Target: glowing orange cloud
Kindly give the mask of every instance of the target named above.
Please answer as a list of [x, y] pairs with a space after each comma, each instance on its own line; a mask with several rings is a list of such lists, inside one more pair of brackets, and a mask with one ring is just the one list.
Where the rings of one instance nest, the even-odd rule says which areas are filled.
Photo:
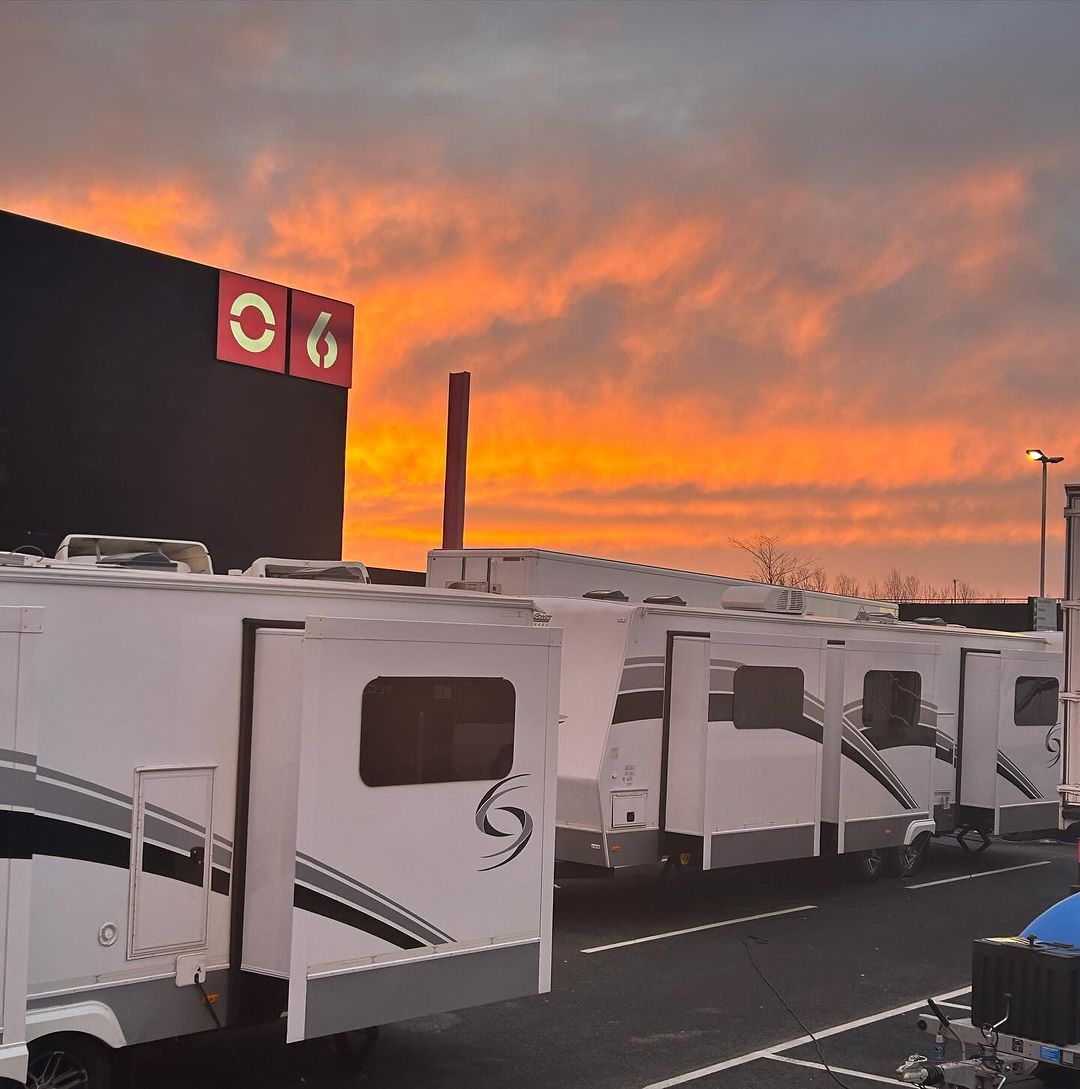
[[[796, 547], [842, 553], [838, 565], [865, 577], [882, 571], [859, 567], [860, 550], [890, 547], [901, 567], [912, 548], [924, 557], [986, 545], [1028, 547], [1038, 530], [1025, 496], [1031, 473], [1019, 455], [1034, 440], [1071, 453], [1068, 427], [1046, 424], [1033, 437], [1031, 411], [1008, 391], [989, 396], [1017, 345], [997, 337], [973, 335], [942, 366], [916, 410], [892, 416], [880, 388], [898, 374], [878, 364], [894, 346], [865, 338], [854, 347], [843, 336], [852, 311], [933, 266], [955, 298], [980, 296], [1010, 262], [1039, 262], [1019, 220], [1031, 199], [1028, 173], [1016, 164], [957, 175], [949, 186], [892, 193], [886, 210], [865, 209], [885, 224], [872, 246], [825, 236], [813, 263], [788, 251], [777, 217], [791, 233], [841, 212], [803, 188], [767, 193], [744, 208], [639, 197], [611, 216], [599, 216], [571, 177], [550, 178], [554, 209], [507, 189], [422, 176], [406, 184], [351, 187], [343, 177], [323, 176], [314, 188], [298, 184], [267, 212], [265, 241], [255, 253], [230, 226], [235, 209], [187, 179], [140, 187], [102, 180], [79, 192], [0, 192], [0, 203], [18, 211], [343, 298], [356, 303], [358, 346], [347, 455], [345, 551], [370, 562], [418, 567], [439, 539], [446, 370], [474, 370], [467, 539], [475, 543], [527, 544], [731, 569], [730, 535], [769, 531]], [[556, 334], [582, 299], [617, 290], [618, 322], [597, 344], [567, 349]], [[266, 199], [282, 159], [268, 148], [254, 157], [235, 201]], [[1048, 359], [1072, 341], [1079, 329], [1041, 329], [1039, 351]], [[683, 374], [683, 360], [711, 337], [719, 346]], [[956, 406], [984, 394], [995, 408], [960, 413]], [[567, 350], [584, 353], [566, 372]], [[1010, 589], [1005, 576], [986, 589]]]

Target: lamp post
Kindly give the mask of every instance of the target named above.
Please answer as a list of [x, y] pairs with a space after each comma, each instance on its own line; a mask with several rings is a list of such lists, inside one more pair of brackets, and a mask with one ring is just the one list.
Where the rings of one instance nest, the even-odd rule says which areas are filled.
[[1025, 450], [1028, 458], [1042, 463], [1042, 498], [1041, 521], [1040, 570], [1040, 582], [1039, 597], [1045, 597], [1045, 564], [1046, 542], [1046, 513], [1047, 491], [1047, 468], [1049, 464], [1056, 464], [1061, 462], [1065, 459], [1061, 456], [1051, 457], [1038, 448]]

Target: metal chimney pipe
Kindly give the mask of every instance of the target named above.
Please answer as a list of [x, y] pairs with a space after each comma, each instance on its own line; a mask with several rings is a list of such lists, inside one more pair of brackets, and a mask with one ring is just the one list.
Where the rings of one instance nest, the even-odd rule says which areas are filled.
[[466, 485], [466, 469], [471, 372], [454, 372], [449, 374], [449, 387], [442, 548], [447, 549], [459, 549], [463, 547]]

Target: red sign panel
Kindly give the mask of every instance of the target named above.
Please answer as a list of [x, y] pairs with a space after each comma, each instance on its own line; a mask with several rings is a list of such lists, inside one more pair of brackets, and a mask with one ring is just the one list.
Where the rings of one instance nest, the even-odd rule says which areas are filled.
[[350, 304], [293, 290], [291, 296], [289, 374], [344, 387], [351, 387], [352, 367], [354, 307]]
[[221, 270], [219, 278], [219, 294], [217, 332], [217, 356], [219, 360], [280, 372], [285, 372], [287, 289], [267, 282]]

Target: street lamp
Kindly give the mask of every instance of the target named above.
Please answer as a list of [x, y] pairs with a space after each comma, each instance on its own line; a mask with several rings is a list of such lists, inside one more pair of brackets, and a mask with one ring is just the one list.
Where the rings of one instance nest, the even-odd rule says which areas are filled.
[[1064, 460], [1062, 456], [1053, 457], [1036, 448], [1026, 450], [1027, 458], [1042, 464], [1042, 500], [1041, 523], [1040, 570], [1040, 582], [1039, 597], [1045, 597], [1045, 564], [1046, 542], [1046, 512], [1047, 490], [1047, 465], [1056, 464]]

